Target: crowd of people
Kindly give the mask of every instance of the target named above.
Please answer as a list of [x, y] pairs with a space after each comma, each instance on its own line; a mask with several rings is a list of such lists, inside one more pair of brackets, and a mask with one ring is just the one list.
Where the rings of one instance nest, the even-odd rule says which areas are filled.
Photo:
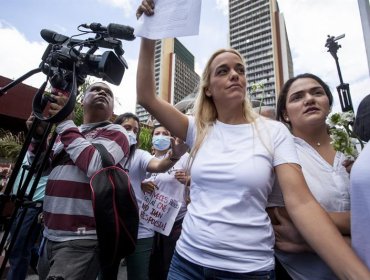
[[[56, 125], [57, 136], [50, 155], [50, 164], [39, 182], [32, 206], [18, 210], [28, 212], [9, 258], [10, 268], [7, 279], [25, 279], [35, 244], [39, 242], [37, 272], [40, 279], [116, 279], [122, 259], [115, 259], [111, 265], [102, 267], [99, 255], [99, 241], [93, 206], [90, 178], [103, 167], [102, 158], [95, 145], [102, 143], [115, 165], [127, 172], [134, 191], [140, 217], [135, 251], [125, 258], [128, 280], [276, 279], [370, 279], [370, 233], [369, 143], [365, 146], [356, 160], [350, 162], [343, 153], [334, 149], [326, 122], [333, 104], [333, 97], [329, 87], [320, 77], [309, 73], [297, 75], [285, 82], [279, 94], [276, 110], [266, 107], [253, 108], [247, 96], [246, 65], [240, 53], [233, 49], [222, 49], [213, 53], [205, 66], [191, 116], [182, 113], [156, 95], [154, 68], [155, 41], [142, 37], [137, 70], [137, 100], [158, 122], [152, 130], [152, 148], [151, 152], [139, 149], [140, 121], [132, 112], [119, 115], [112, 124], [114, 93], [105, 82], [96, 82], [89, 86], [83, 94], [83, 125], [76, 127], [73, 113]], [[177, 208], [173, 220], [168, 220], [169, 228], [168, 233], [149, 226], [142, 214], [144, 205], [156, 194], [173, 200]], [[369, 141], [370, 104], [368, 96], [360, 103], [353, 129], [364, 142]], [[55, 102], [51, 103], [49, 110], [51, 117], [61, 111], [66, 102], [66, 98], [62, 92], [55, 94]], [[22, 165], [27, 166], [32, 163], [40, 143], [40, 137], [34, 137]], [[154, 1], [144, 0], [138, 8], [136, 15], [154, 15]], [[18, 176], [15, 186], [20, 185], [25, 173]], [[27, 122], [29, 127], [35, 117], [31, 115]], [[44, 129], [41, 125], [36, 132], [41, 135]], [[42, 239], [37, 240], [42, 225]], [[42, 211], [42, 224], [39, 219]]]

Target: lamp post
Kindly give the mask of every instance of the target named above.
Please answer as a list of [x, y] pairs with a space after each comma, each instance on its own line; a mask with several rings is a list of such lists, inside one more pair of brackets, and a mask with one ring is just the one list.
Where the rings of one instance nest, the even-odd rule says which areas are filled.
[[342, 111], [345, 112], [349, 111], [353, 111], [353, 106], [350, 93], [349, 85], [348, 83], [344, 83], [343, 80], [339, 64], [337, 53], [338, 49], [342, 47], [336, 41], [345, 37], [345, 33], [336, 37], [328, 35], [325, 46], [333, 57], [336, 63], [336, 65], [339, 77], [340, 83], [337, 87], [337, 91], [338, 93]]

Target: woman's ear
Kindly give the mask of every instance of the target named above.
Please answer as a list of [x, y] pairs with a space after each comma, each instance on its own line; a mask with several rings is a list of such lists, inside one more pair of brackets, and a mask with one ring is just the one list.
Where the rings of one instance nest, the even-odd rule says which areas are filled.
[[205, 87], [205, 92], [206, 96], [211, 97], [212, 95], [212, 94], [209, 89], [208, 86], [206, 89]]
[[284, 111], [282, 115], [283, 115], [283, 119], [287, 122], [289, 122], [289, 118], [286, 111]]

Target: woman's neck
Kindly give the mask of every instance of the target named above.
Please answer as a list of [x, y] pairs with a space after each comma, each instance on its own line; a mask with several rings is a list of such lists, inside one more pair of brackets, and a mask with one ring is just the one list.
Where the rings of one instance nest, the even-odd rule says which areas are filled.
[[318, 128], [313, 127], [309, 128], [305, 128], [305, 130], [292, 130], [293, 135], [302, 139], [307, 142], [310, 146], [314, 148], [327, 163], [333, 166], [335, 159], [336, 152], [334, 148], [331, 143], [331, 139], [327, 129], [326, 124]]
[[326, 124], [319, 127], [309, 127], [311, 128], [306, 127], [303, 129], [294, 129], [293, 127], [292, 131], [293, 135], [302, 139], [306, 141], [307, 143], [316, 148], [317, 147], [323, 146], [330, 145], [331, 139], [329, 134], [327, 128]]
[[243, 113], [243, 110], [229, 110], [226, 108], [221, 108], [223, 109], [218, 109], [217, 112], [218, 113], [217, 120], [218, 120], [223, 123], [228, 124], [234, 125], [239, 124], [243, 124], [248, 123]]
[[154, 152], [155, 157], [157, 157], [158, 158], [163, 156], [170, 150], [168, 149], [163, 151], [155, 150], [155, 154]]

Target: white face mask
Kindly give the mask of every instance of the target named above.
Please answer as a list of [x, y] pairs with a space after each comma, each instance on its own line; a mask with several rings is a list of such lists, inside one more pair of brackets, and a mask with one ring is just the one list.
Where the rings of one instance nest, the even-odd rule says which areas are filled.
[[129, 144], [130, 146], [135, 145], [136, 145], [137, 141], [137, 135], [132, 131], [127, 131], [129, 139]]
[[157, 150], [162, 151], [169, 149], [171, 144], [170, 138], [169, 136], [161, 135], [154, 135], [152, 139], [152, 143], [153, 147]]

